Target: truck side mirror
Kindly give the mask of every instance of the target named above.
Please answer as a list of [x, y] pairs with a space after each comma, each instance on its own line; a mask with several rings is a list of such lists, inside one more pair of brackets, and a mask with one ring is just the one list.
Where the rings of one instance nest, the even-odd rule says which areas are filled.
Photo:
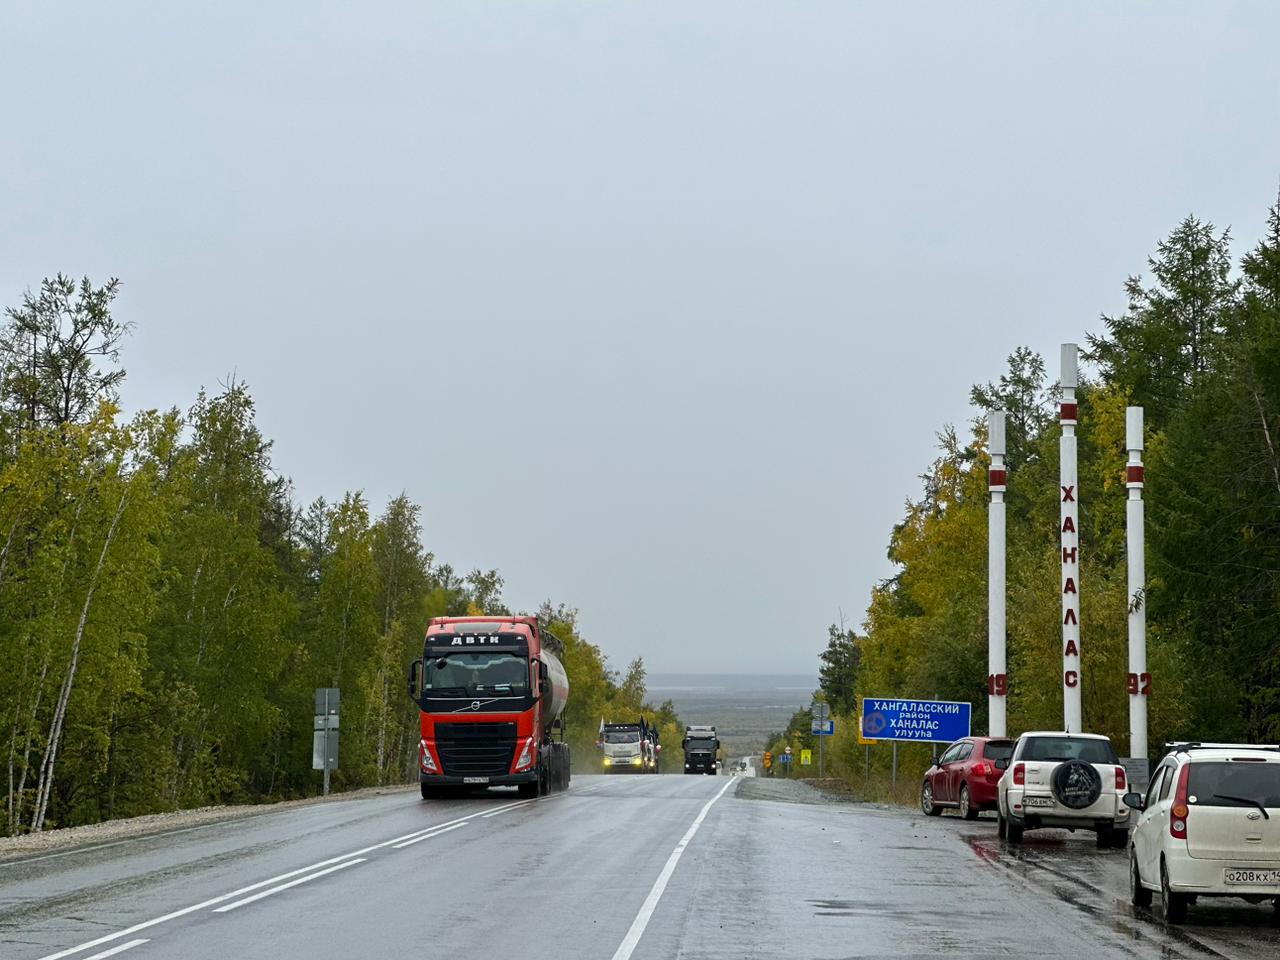
[[551, 682], [544, 662], [538, 659], [537, 665], [539, 684], [539, 695], [544, 698], [550, 695]]
[[422, 660], [415, 660], [410, 663], [408, 672], [407, 689], [408, 696], [416, 701], [420, 699], [420, 682], [422, 666]]

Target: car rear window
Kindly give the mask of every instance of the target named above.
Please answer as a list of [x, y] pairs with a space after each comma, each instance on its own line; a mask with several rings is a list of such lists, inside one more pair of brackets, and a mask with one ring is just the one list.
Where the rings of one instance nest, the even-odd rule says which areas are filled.
[[984, 757], [991, 760], [1009, 759], [1013, 752], [1014, 746], [1013, 742], [1005, 742], [1001, 743], [989, 742], [984, 747]]
[[1200, 806], [1249, 806], [1259, 802], [1269, 808], [1280, 807], [1280, 762], [1223, 761], [1193, 761], [1190, 765], [1188, 784], [1188, 800]]
[[1037, 761], [1050, 762], [1076, 759], [1089, 763], [1119, 763], [1114, 750], [1109, 740], [1101, 739], [1069, 737], [1030, 737], [1025, 740], [1019, 759], [1029, 761]]

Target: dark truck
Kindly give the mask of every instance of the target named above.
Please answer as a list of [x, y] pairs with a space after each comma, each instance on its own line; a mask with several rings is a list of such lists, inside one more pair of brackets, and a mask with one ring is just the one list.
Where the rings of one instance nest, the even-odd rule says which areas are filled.
[[682, 742], [685, 757], [684, 772], [688, 774], [717, 774], [717, 754], [721, 745], [714, 726], [694, 725], [686, 727], [685, 736]]

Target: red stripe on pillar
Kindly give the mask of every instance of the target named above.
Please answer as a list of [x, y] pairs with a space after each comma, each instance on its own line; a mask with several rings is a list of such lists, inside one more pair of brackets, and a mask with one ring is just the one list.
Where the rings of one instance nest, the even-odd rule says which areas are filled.
[[1077, 420], [1077, 404], [1073, 403], [1062, 403], [1060, 407], [1060, 417], [1061, 421], [1066, 422], [1070, 421], [1073, 422]]
[[1002, 469], [991, 469], [989, 472], [989, 486], [1004, 486], [1006, 483], [1006, 471]]
[[1144, 482], [1144, 467], [1141, 465], [1127, 465], [1127, 483], [1140, 483]]

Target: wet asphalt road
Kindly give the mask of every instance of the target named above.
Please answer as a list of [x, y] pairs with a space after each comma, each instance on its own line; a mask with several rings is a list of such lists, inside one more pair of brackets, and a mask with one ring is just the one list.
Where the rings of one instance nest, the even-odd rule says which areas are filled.
[[993, 820], [972, 823], [844, 804], [785, 802], [757, 797], [791, 795], [763, 781], [732, 782], [726, 777], [576, 777], [568, 794], [517, 804], [513, 793], [425, 803], [408, 793], [297, 808], [72, 853], [0, 863], [0, 959], [120, 957], [142, 960], [261, 957], [276, 960], [423, 957], [476, 958], [759, 958], [1053, 957], [1273, 957], [1280, 953], [1280, 932], [1270, 908], [1223, 900], [1193, 907], [1191, 922], [1178, 930], [1126, 904], [1124, 853], [1095, 850], [1091, 836], [1045, 831], [1017, 850], [997, 841]]

